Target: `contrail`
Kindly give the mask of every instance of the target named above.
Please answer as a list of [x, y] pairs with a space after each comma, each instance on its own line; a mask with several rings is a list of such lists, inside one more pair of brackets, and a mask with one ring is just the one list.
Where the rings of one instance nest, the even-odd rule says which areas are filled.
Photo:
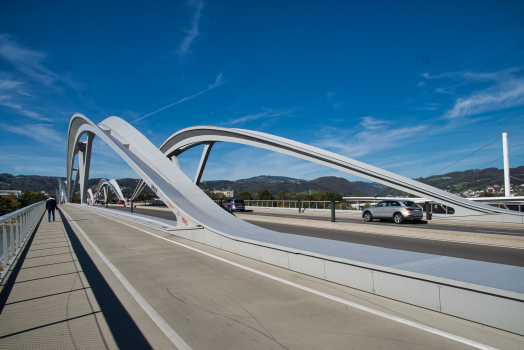
[[227, 82], [222, 82], [221, 74], [217, 77], [217, 81], [213, 84], [211, 86], [210, 84], [208, 88], [193, 95], [188, 97], [186, 97], [176, 102], [161, 108], [153, 112], [147, 114], [133, 121], [132, 123], [134, 123], [141, 120], [151, 116], [159, 112], [176, 105], [193, 98], [205, 93], [209, 91], [226, 83]]

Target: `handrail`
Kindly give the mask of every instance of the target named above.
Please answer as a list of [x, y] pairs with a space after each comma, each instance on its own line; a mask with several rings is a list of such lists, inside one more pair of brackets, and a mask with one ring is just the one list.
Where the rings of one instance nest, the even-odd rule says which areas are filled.
[[0, 233], [2, 237], [0, 253], [0, 283], [1, 285], [11, 267], [20, 253], [22, 247], [44, 214], [46, 201], [41, 201], [0, 217], [0, 224], [1, 226]]

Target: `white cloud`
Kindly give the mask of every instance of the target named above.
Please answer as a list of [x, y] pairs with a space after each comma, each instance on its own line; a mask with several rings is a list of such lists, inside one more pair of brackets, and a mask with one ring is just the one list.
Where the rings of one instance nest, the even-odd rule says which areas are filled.
[[513, 79], [500, 82], [491, 87], [481, 91], [475, 92], [464, 98], [457, 99], [453, 107], [444, 114], [444, 118], [453, 119], [475, 115], [524, 105], [524, 79], [513, 78]]
[[38, 113], [31, 110], [24, 106], [21, 100], [32, 96], [25, 91], [25, 87], [22, 81], [13, 79], [11, 76], [4, 72], [0, 72], [0, 106], [8, 107], [8, 108], [16, 110], [16, 112], [30, 118], [42, 121], [51, 121], [50, 119], [43, 117]]
[[177, 51], [178, 55], [182, 58], [191, 53], [191, 46], [195, 39], [200, 35], [199, 26], [200, 20], [202, 15], [201, 13], [204, 3], [200, 0], [189, 0], [188, 5], [193, 8], [193, 13], [191, 21], [191, 25], [189, 29], [185, 30], [186, 34], [179, 47]]
[[18, 134], [24, 136], [31, 138], [34, 140], [45, 144], [51, 146], [56, 144], [61, 146], [65, 144], [65, 140], [62, 134], [61, 134], [52, 127], [48, 125], [44, 124], [30, 124], [19, 127], [4, 124], [0, 124], [1, 128], [12, 133]]
[[373, 117], [364, 117], [360, 124], [365, 128], [363, 130], [351, 136], [355, 131], [332, 127], [323, 129], [321, 133], [322, 137], [315, 142], [315, 146], [322, 148], [328, 149], [351, 158], [354, 158], [366, 155], [390, 150], [407, 142], [412, 142], [413, 138], [420, 133], [428, 129], [428, 125], [413, 125], [397, 128], [390, 127], [390, 122], [377, 119]]
[[46, 67], [44, 63], [47, 57], [46, 53], [39, 51], [30, 49], [18, 44], [13, 36], [5, 34], [0, 34], [0, 57], [14, 65], [18, 70], [27, 76], [41, 84], [48, 87], [58, 88], [58, 84], [64, 84], [76, 90], [79, 88], [79, 84], [75, 82], [72, 78], [67, 75], [62, 76], [55, 73]]
[[380, 120], [377, 119], [372, 116], [362, 117], [362, 121], [363, 122], [359, 123], [367, 129], [378, 129], [383, 127], [384, 125], [389, 123], [388, 121]]
[[[449, 87], [440, 87], [435, 90], [436, 93], [441, 93], [454, 95], [457, 87], [469, 84], [482, 83], [482, 89], [471, 92], [468, 95], [457, 98], [454, 103], [453, 107], [444, 113], [443, 117], [449, 120], [460, 119], [475, 115], [516, 107], [524, 105], [524, 79], [515, 75], [521, 68], [512, 68], [494, 72], [482, 72], [480, 73], [467, 71], [455, 72], [448, 72], [436, 75], [430, 75], [428, 72], [421, 75], [427, 79], [449, 79], [458, 80], [459, 82]], [[489, 86], [485, 87], [487, 83]]]
[[45, 86], [52, 86], [56, 81], [60, 80], [59, 76], [54, 73], [45, 67], [42, 62], [46, 59], [46, 54], [41, 52], [25, 48], [17, 44], [12, 36], [5, 34], [0, 34], [0, 57], [12, 63], [15, 67], [28, 76], [38, 81]]

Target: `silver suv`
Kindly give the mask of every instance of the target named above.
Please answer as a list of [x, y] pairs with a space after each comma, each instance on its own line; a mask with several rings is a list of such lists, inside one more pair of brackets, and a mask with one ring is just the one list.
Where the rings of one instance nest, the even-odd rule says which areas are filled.
[[409, 220], [414, 223], [418, 222], [419, 220], [423, 218], [423, 211], [417, 204], [411, 201], [401, 200], [385, 200], [372, 207], [367, 208], [362, 211], [362, 216], [366, 222], [370, 222], [374, 219], [380, 219], [380, 221], [385, 221], [391, 219], [393, 219], [395, 223], [400, 224], [405, 220]]

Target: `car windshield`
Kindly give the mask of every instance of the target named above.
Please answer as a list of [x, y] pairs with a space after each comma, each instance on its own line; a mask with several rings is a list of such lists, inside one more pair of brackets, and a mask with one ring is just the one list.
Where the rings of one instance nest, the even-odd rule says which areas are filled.
[[404, 201], [403, 203], [407, 206], [414, 207], [418, 207], [418, 206], [415, 202], [409, 201]]

